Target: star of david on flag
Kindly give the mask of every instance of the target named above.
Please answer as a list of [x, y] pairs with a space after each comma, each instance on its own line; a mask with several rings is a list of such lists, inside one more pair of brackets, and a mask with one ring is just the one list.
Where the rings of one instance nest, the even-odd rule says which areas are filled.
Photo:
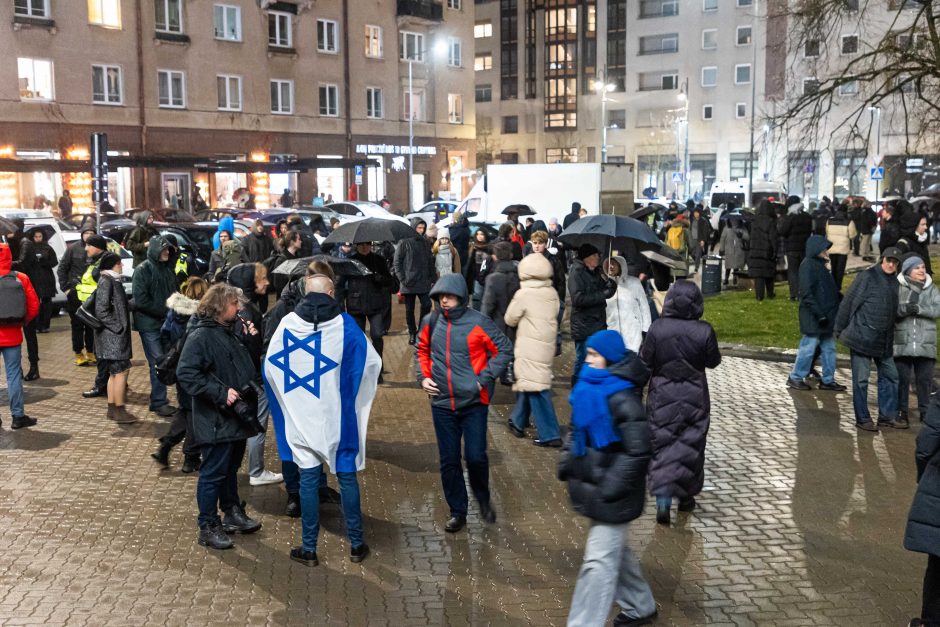
[[[283, 331], [283, 349], [268, 358], [269, 362], [284, 373], [284, 383], [283, 392], [287, 393], [298, 388], [303, 388], [320, 399], [320, 380], [323, 375], [338, 367], [338, 363], [323, 354], [322, 349], [322, 331], [318, 331], [304, 338], [298, 338], [286, 327]], [[301, 351], [312, 356], [312, 371], [304, 376], [291, 368], [291, 354], [297, 351]], [[298, 366], [296, 356], [294, 366]]]

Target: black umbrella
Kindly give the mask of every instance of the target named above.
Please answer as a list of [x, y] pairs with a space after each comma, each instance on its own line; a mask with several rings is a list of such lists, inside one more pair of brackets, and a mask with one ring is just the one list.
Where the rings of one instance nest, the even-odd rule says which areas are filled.
[[35, 224], [37, 225], [32, 225], [26, 228], [24, 234], [27, 238], [32, 239], [33, 235], [37, 231], [41, 231], [44, 235], [44, 241], [48, 242], [51, 237], [56, 233], [55, 228], [50, 224]]
[[584, 244], [591, 244], [600, 250], [613, 249], [624, 250], [634, 246], [641, 250], [653, 249], [658, 250], [662, 247], [662, 242], [648, 225], [641, 221], [634, 218], [611, 215], [594, 215], [581, 218], [570, 225], [559, 238], [562, 243], [573, 248], [577, 248]]
[[313, 256], [300, 258], [284, 261], [273, 270], [274, 274], [284, 274], [294, 278], [304, 274], [308, 265], [314, 261], [321, 261], [329, 264], [337, 276], [363, 276], [373, 273], [361, 261], [341, 258], [321, 254]]
[[0, 218], [0, 231], [4, 236], [8, 234], [14, 234], [18, 232], [21, 228], [16, 223], [9, 219], [5, 218]]
[[410, 226], [400, 221], [378, 218], [367, 218], [360, 220], [346, 223], [339, 226], [322, 242], [325, 244], [350, 242], [354, 244], [369, 242], [382, 242], [387, 241], [392, 242], [415, 237], [418, 233]]
[[522, 216], [535, 215], [535, 213], [528, 205], [522, 204], [514, 204], [506, 207], [501, 213], [504, 215], [513, 215]]
[[646, 206], [636, 210], [630, 214], [630, 217], [640, 220], [654, 214], [655, 213], [664, 212], [668, 210], [666, 206], [656, 203], [651, 203]]

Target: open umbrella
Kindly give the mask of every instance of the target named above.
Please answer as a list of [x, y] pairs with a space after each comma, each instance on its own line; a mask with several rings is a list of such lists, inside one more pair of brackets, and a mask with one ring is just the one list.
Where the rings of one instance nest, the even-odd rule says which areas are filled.
[[535, 213], [528, 205], [522, 204], [514, 204], [506, 207], [501, 213], [504, 215], [511, 215], [524, 216], [535, 215]]
[[34, 225], [30, 225], [25, 229], [24, 234], [27, 238], [32, 239], [33, 235], [36, 231], [41, 231], [44, 235], [44, 241], [48, 242], [48, 241], [56, 232], [54, 227], [50, 224], [38, 224]]
[[287, 260], [278, 265], [274, 270], [274, 274], [283, 274], [293, 278], [304, 274], [308, 265], [313, 261], [321, 261], [329, 264], [337, 276], [364, 276], [372, 273], [363, 263], [357, 260], [340, 258], [322, 254], [313, 256]]
[[568, 247], [577, 248], [584, 244], [591, 244], [600, 250], [625, 249], [634, 246], [641, 250], [659, 250], [662, 246], [662, 242], [648, 225], [635, 218], [611, 215], [594, 215], [581, 218], [570, 225], [558, 239]]
[[649, 204], [636, 210], [630, 214], [630, 217], [636, 219], [640, 220], [656, 213], [664, 213], [669, 209], [665, 206], [658, 203], [649, 203]]
[[367, 218], [346, 223], [339, 226], [324, 240], [323, 244], [350, 242], [354, 244], [369, 242], [394, 242], [414, 237], [418, 234], [410, 225], [399, 221], [377, 218]]

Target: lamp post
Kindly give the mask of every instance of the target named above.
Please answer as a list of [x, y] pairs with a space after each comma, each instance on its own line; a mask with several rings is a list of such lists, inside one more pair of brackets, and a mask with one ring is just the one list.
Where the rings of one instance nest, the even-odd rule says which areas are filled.
[[689, 175], [690, 177], [689, 156], [689, 110], [690, 106], [689, 89], [689, 81], [688, 76], [684, 81], [683, 85], [678, 96], [679, 100], [684, 102], [684, 119], [685, 131], [684, 144], [683, 175], [683, 182], [686, 199], [691, 198]]
[[423, 60], [430, 50], [436, 55], [441, 55], [447, 52], [447, 45], [445, 41], [439, 40], [432, 49], [424, 48], [419, 50], [415, 50], [413, 54], [408, 54], [408, 62], [409, 130], [408, 175], [407, 187], [408, 213], [414, 209], [413, 198], [413, 167], [414, 145], [414, 116], [413, 71], [413, 65], [416, 58]]
[[616, 88], [616, 84], [605, 82], [607, 81], [600, 77], [595, 80], [593, 85], [595, 92], [601, 96], [601, 126], [602, 134], [601, 157], [601, 163], [604, 164], [607, 160], [607, 134], [608, 126], [606, 116], [606, 105], [608, 101], [607, 93], [613, 92]]
[[[881, 155], [880, 146], [881, 124], [881, 108], [877, 106], [871, 106], [867, 109], [874, 116], [876, 116], [876, 156], [880, 161]], [[875, 179], [875, 202], [879, 201], [880, 187], [880, 179]], [[871, 167], [878, 168], [880, 163], [873, 162]]]
[[750, 146], [748, 170], [748, 186], [747, 191], [746, 206], [750, 207], [753, 202], [753, 180], [755, 131], [756, 101], [756, 71], [757, 63], [756, 26], [759, 15], [758, 0], [754, 0], [754, 26], [752, 26], [751, 43], [753, 49], [752, 62], [750, 70], [751, 92], [751, 101], [750, 106], [751, 110], [750, 131]]

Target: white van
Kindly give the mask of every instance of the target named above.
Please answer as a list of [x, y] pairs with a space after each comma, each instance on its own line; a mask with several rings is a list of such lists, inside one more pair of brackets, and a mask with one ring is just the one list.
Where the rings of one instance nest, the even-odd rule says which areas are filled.
[[770, 181], [757, 180], [753, 181], [753, 191], [750, 195], [750, 203], [746, 204], [748, 185], [748, 179], [739, 179], [735, 181], [723, 181], [719, 180], [714, 182], [706, 199], [709, 207], [716, 208], [723, 204], [734, 202], [735, 206], [739, 208], [745, 207], [756, 208], [764, 198], [774, 202], [785, 203], [787, 195], [786, 187], [782, 184]]

